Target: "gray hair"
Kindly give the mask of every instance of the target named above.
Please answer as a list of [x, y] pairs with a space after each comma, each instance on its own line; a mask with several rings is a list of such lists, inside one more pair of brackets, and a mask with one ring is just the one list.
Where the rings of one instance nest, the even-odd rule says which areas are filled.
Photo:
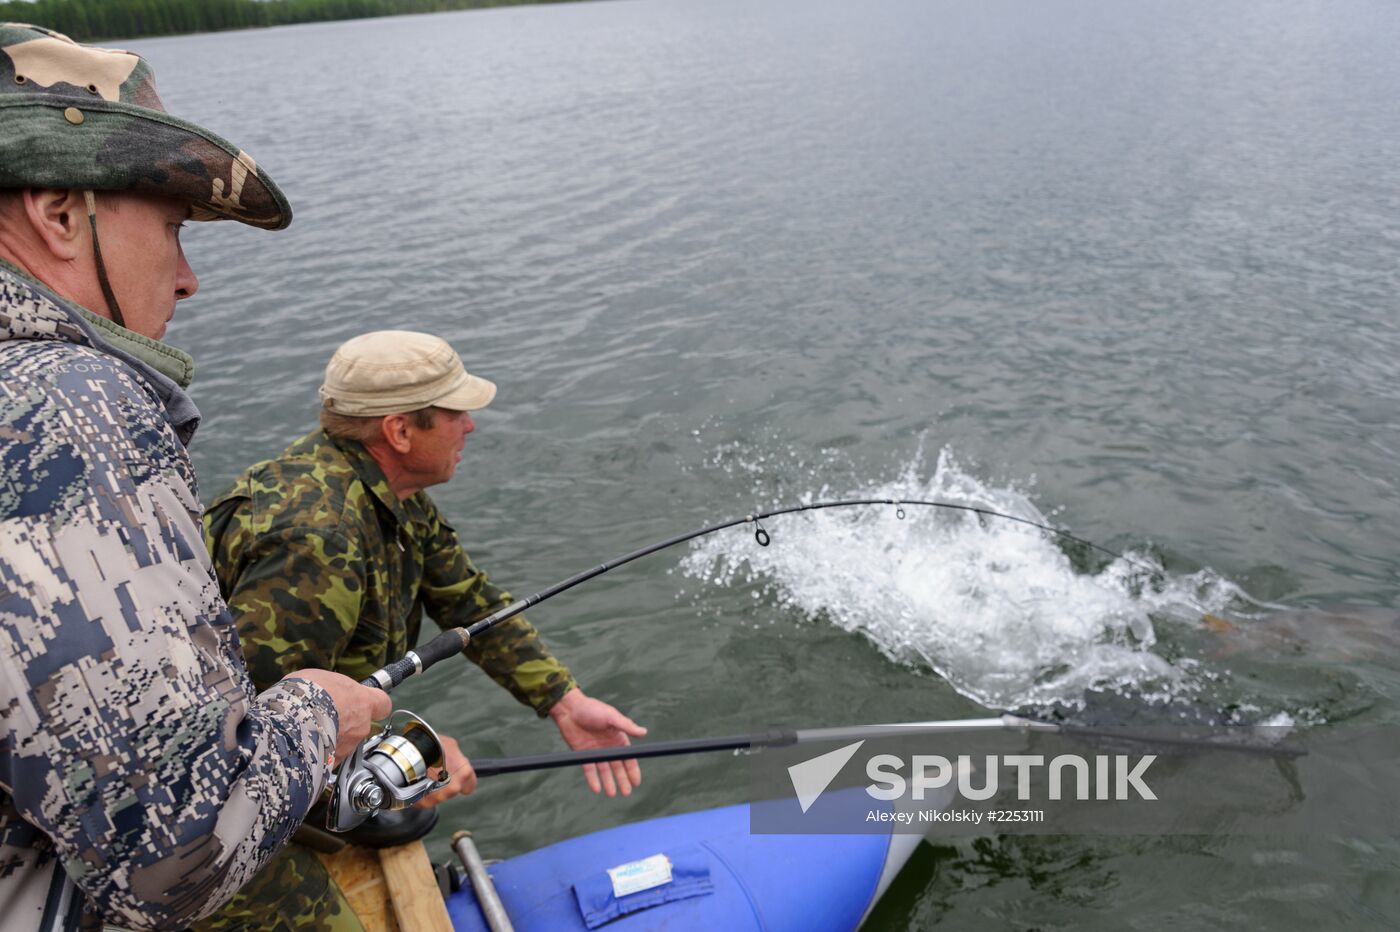
[[[364, 445], [372, 442], [381, 436], [381, 424], [386, 416], [366, 417], [341, 414], [322, 407], [319, 413], [319, 421], [326, 434], [333, 439], [354, 441]], [[409, 418], [411, 423], [420, 430], [428, 430], [433, 427], [438, 407], [430, 406], [409, 412], [404, 412], [404, 416]]]

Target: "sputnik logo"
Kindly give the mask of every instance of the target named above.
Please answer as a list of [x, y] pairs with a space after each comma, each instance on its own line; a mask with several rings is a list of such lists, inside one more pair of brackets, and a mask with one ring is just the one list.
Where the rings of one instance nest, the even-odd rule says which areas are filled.
[[834, 779], [865, 742], [862, 740], [789, 767], [788, 772], [803, 813], [807, 812]]
[[[1156, 801], [1158, 797], [1142, 778], [1158, 755], [1146, 755], [1133, 762], [1128, 755], [1097, 755], [1091, 760], [1075, 754], [1058, 755], [1047, 763], [1043, 755], [986, 755], [982, 787], [972, 786], [972, 777], [979, 768], [973, 765], [969, 755], [959, 755], [955, 762], [941, 755], [913, 755], [910, 765], [912, 772], [907, 779], [901, 771], [907, 762], [894, 754], [876, 754], [866, 762], [866, 776], [873, 782], [864, 789], [872, 799], [887, 801], [903, 798], [908, 793], [913, 800], [924, 800], [926, 791], [947, 787], [955, 780], [958, 794], [975, 802], [996, 797], [1000, 787], [999, 771], [1004, 767], [1016, 770], [1016, 798], [1021, 801], [1032, 799], [1034, 776], [1039, 769], [1047, 775], [1049, 801], [1064, 799], [1068, 774], [1072, 776], [1074, 800], [1129, 800]], [[809, 810], [866, 741], [859, 741], [787, 768], [803, 814]], [[1090, 772], [1095, 775], [1095, 787], [1090, 791]]]

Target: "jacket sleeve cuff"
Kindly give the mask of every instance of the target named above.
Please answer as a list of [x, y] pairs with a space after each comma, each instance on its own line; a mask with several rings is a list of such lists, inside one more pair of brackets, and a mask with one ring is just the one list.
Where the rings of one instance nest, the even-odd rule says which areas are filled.
[[566, 668], [562, 668], [563, 677], [552, 681], [546, 689], [534, 693], [531, 697], [531, 704], [539, 718], [546, 718], [553, 707], [571, 690], [578, 687], [578, 683]]
[[314, 784], [313, 801], [318, 797], [334, 765], [333, 754], [338, 736], [338, 715], [329, 691], [309, 680], [290, 676], [279, 681], [259, 695], [258, 704], [283, 711], [286, 715], [288, 726], [300, 734], [300, 747], [314, 749], [311, 771]]

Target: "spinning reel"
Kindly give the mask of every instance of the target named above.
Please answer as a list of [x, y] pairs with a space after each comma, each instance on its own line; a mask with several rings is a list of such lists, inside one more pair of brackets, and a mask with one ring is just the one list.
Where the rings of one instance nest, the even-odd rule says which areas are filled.
[[358, 826], [377, 811], [405, 809], [431, 792], [447, 785], [446, 774], [440, 780], [432, 777], [428, 770], [443, 768], [444, 756], [441, 740], [429, 725], [411, 711], [399, 710], [392, 713], [381, 732], [364, 739], [350, 758], [337, 767], [327, 787], [330, 794], [326, 825], [332, 832], [346, 832]]

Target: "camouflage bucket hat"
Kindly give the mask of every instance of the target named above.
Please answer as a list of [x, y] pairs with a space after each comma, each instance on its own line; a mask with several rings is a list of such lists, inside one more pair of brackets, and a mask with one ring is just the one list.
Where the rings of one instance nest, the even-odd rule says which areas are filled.
[[290, 224], [292, 211], [283, 193], [246, 153], [206, 130], [168, 115], [156, 93], [152, 68], [135, 53], [81, 45], [59, 33], [26, 24], [0, 23], [0, 188], [44, 187], [120, 191], [175, 198], [191, 203], [193, 220], [231, 219], [266, 229], [280, 229]]

